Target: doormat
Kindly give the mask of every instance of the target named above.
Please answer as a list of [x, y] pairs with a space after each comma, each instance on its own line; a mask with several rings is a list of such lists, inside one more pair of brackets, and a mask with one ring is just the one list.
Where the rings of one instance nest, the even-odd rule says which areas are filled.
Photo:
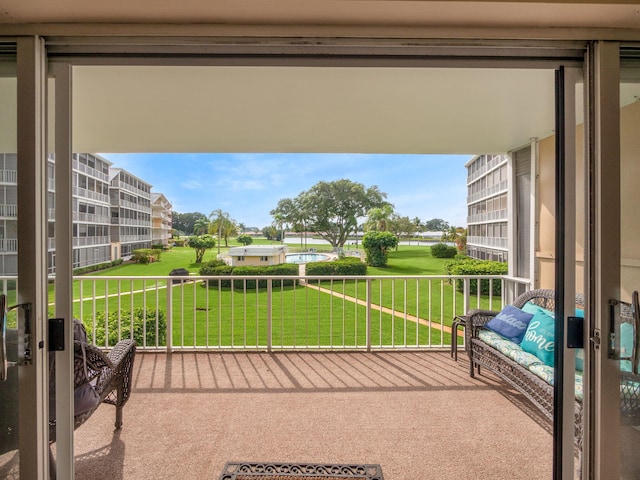
[[298, 463], [263, 463], [241, 462], [227, 462], [219, 480], [335, 480], [343, 479], [358, 480], [384, 480], [380, 465], [376, 464], [320, 464]]

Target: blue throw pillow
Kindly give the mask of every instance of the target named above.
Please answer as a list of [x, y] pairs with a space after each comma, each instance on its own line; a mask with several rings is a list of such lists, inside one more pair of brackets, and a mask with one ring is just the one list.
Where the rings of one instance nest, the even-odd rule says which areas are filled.
[[486, 324], [487, 328], [499, 334], [509, 340], [517, 344], [521, 342], [529, 323], [534, 316], [508, 304], [502, 311]]
[[534, 316], [529, 323], [527, 330], [521, 343], [522, 349], [535, 355], [543, 361], [546, 365], [553, 366], [554, 362], [554, 328], [555, 320], [541, 309]]

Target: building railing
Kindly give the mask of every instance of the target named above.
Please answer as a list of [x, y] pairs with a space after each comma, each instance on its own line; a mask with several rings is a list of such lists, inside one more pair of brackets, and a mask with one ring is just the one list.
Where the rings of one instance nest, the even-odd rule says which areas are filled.
[[113, 179], [111, 182], [111, 188], [119, 188], [130, 192], [138, 196], [142, 197], [149, 200], [151, 196], [150, 192], [144, 191], [125, 182]]
[[87, 165], [81, 163], [77, 160], [73, 158], [72, 165], [73, 169], [86, 174], [90, 175], [95, 178], [99, 179], [107, 183], [109, 182], [109, 177], [108, 173], [105, 173]]
[[110, 201], [109, 195], [104, 194], [93, 191], [77, 186], [73, 186], [73, 195], [83, 198], [98, 201], [108, 205]]
[[17, 170], [0, 170], [0, 183], [17, 184]]
[[16, 253], [18, 250], [18, 239], [6, 238], [4, 239], [0, 239], [0, 253]]
[[467, 200], [467, 204], [474, 203], [483, 199], [489, 198], [498, 194], [506, 193], [508, 189], [508, 180], [504, 180], [494, 185], [491, 185], [478, 192], [468, 195]]
[[471, 245], [485, 247], [491, 247], [495, 248], [508, 249], [508, 238], [500, 237], [471, 236], [467, 237], [467, 245]]
[[18, 206], [14, 204], [0, 204], [0, 217], [15, 218], [17, 218], [18, 212]]
[[508, 221], [508, 209], [502, 209], [489, 212], [471, 215], [467, 217], [467, 224], [485, 222], [499, 220], [504, 221]]

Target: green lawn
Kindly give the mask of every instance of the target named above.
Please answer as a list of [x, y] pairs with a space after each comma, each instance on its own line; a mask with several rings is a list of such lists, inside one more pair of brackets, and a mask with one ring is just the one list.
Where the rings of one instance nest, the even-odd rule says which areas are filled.
[[[166, 281], [121, 279], [90, 280], [79, 277], [74, 282], [74, 298], [91, 298], [74, 304], [74, 314], [92, 329], [95, 313], [124, 312], [140, 308], [167, 311], [167, 294], [170, 289], [172, 301], [172, 340], [174, 345], [197, 346], [264, 346], [267, 342], [268, 295], [264, 288], [257, 290], [207, 289], [200, 281], [174, 285], [168, 290]], [[349, 297], [366, 298], [366, 280], [312, 282], [324, 288], [330, 287], [338, 296], [325, 293], [303, 286], [274, 288], [272, 300], [272, 346], [366, 346], [366, 307], [353, 302]], [[371, 314], [371, 340], [373, 345], [449, 345], [450, 335], [432, 324], [450, 325], [453, 315], [463, 311], [462, 298], [445, 279], [372, 279], [371, 283], [372, 303], [401, 312], [394, 315], [373, 308]], [[401, 246], [399, 250], [390, 252], [388, 268], [368, 268], [368, 276], [442, 275], [444, 260], [431, 257], [429, 247]], [[191, 248], [177, 247], [162, 255], [160, 261], [148, 265], [126, 264], [89, 275], [102, 277], [145, 276], [166, 276], [173, 268], [186, 268], [196, 274], [200, 266], [192, 262], [196, 256]], [[147, 346], [162, 345], [164, 340], [147, 335]], [[217, 248], [205, 255], [205, 262], [216, 257]], [[123, 337], [130, 325], [120, 320]], [[482, 298], [479, 305], [488, 308], [488, 299]], [[414, 322], [409, 315], [419, 316], [424, 322]]]

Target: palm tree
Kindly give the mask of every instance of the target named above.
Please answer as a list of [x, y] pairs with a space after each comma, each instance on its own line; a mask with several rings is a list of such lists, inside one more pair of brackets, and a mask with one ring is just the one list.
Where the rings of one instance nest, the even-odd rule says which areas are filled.
[[[209, 219], [211, 220], [210, 227], [210, 231], [213, 230], [213, 232], [217, 231], [218, 241], [217, 240], [218, 248], [218, 256], [220, 253], [220, 246], [223, 232], [224, 224], [225, 220], [229, 220], [229, 214], [219, 209], [210, 212]], [[225, 241], [226, 247], [227, 245]]]
[[199, 218], [194, 224], [194, 232], [193, 230], [194, 235], [201, 235], [207, 233], [209, 229], [209, 221], [205, 218]]

